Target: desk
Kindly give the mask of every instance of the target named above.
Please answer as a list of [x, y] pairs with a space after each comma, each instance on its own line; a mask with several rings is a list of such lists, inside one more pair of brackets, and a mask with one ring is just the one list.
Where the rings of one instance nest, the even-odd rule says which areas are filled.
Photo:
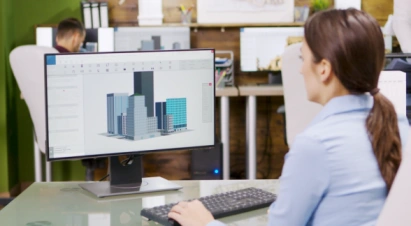
[[283, 96], [283, 87], [280, 85], [274, 85], [270, 86], [238, 86], [240, 96], [247, 96], [246, 109], [246, 132], [247, 154], [247, 179], [256, 179], [256, 152], [256, 125], [257, 121], [256, 116], [256, 96]]
[[221, 123], [220, 121], [221, 129], [221, 141], [223, 144], [223, 179], [226, 180], [230, 179], [230, 142], [229, 131], [230, 127], [229, 122], [229, 96], [238, 96], [238, 89], [235, 87], [228, 87], [220, 88], [216, 87], [216, 96], [220, 98], [220, 115]]
[[[78, 182], [51, 182], [35, 183], [26, 190], [0, 212], [0, 219], [1, 225], [14, 226], [38, 225], [49, 226], [63, 225], [68, 226], [140, 226], [156, 225], [155, 223], [146, 221], [141, 218], [140, 213], [141, 209], [152, 207], [213, 194], [240, 189], [252, 186], [261, 188], [271, 192], [276, 193], [278, 185], [278, 180], [256, 180], [252, 181], [240, 180], [212, 180], [208, 181], [173, 181], [183, 186], [183, 190], [175, 191], [151, 193], [136, 195], [132, 195], [113, 197], [98, 199], [94, 197], [89, 193], [78, 186]], [[236, 225], [266, 225], [267, 221], [267, 208], [257, 210], [220, 219], [226, 223]]]

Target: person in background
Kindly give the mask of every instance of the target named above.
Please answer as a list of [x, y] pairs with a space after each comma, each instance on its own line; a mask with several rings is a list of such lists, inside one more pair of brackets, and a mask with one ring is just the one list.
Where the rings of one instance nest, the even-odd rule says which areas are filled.
[[86, 33], [85, 29], [83, 25], [80, 21], [75, 18], [67, 18], [59, 23], [57, 30], [56, 40], [56, 44], [55, 49], [61, 53], [74, 52], [81, 52], [81, 46], [85, 39]]
[[[74, 18], [68, 18], [61, 21], [58, 26], [57, 30], [56, 39], [56, 44], [55, 49], [60, 53], [61, 53], [89, 52], [81, 47], [85, 39], [86, 31], [82, 23], [78, 19]], [[94, 173], [96, 168], [104, 168], [105, 164], [106, 158], [99, 158], [95, 159], [81, 159], [82, 165], [86, 167], [86, 181], [94, 181]]]
[[[376, 20], [366, 13], [355, 9], [339, 10], [334, 9], [315, 13], [304, 25], [305, 34], [301, 50], [301, 58], [303, 62], [301, 73], [304, 78], [308, 99], [324, 106], [320, 112], [303, 132], [297, 136], [285, 158], [285, 162], [282, 172], [277, 200], [270, 206], [268, 213], [269, 225], [288, 226], [314, 225], [319, 226], [344, 226], [375, 225], [402, 160], [402, 149], [405, 145], [408, 131], [408, 122], [405, 115], [397, 115], [393, 105], [378, 89], [379, 76], [384, 65], [385, 55], [383, 34]], [[181, 202], [173, 207], [168, 216], [184, 226], [216, 226], [224, 224], [216, 220], [199, 200], [189, 202]]]

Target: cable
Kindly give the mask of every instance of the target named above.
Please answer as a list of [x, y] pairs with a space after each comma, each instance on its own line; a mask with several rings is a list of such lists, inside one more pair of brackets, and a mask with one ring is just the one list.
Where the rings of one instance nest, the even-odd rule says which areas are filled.
[[109, 177], [109, 174], [106, 175], [99, 180], [99, 181], [103, 181], [104, 180], [108, 177]]
[[131, 155], [129, 156], [120, 163], [124, 166], [127, 165], [131, 165], [133, 162], [134, 157], [135, 156]]

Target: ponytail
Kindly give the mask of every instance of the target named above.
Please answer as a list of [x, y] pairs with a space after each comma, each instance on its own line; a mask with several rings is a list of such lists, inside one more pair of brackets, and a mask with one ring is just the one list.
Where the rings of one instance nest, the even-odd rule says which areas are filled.
[[388, 193], [389, 192], [393, 183], [396, 174], [399, 168], [401, 161], [401, 140], [399, 132], [397, 117], [393, 104], [383, 95], [377, 91], [374, 95], [374, 104], [366, 120], [366, 126], [372, 145], [373, 150], [376, 157], [381, 174], [386, 184]]

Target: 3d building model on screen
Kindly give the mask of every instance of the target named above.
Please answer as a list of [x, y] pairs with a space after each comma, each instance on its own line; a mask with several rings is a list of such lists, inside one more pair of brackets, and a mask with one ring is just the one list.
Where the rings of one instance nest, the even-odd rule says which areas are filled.
[[154, 102], [154, 72], [134, 72], [134, 94], [130, 95], [127, 93], [111, 93], [107, 94], [107, 131], [110, 136], [114, 135], [131, 140], [138, 140], [152, 138], [164, 135], [168, 135], [187, 130], [187, 113], [186, 98], [168, 98], [163, 102]]
[[[159, 50], [164, 49], [164, 46], [161, 45], [161, 36], [151, 36], [151, 40], [141, 40], [141, 48], [137, 49], [140, 51], [144, 51]], [[174, 42], [172, 45], [172, 49], [174, 50], [181, 49], [181, 44], [178, 42]]]

